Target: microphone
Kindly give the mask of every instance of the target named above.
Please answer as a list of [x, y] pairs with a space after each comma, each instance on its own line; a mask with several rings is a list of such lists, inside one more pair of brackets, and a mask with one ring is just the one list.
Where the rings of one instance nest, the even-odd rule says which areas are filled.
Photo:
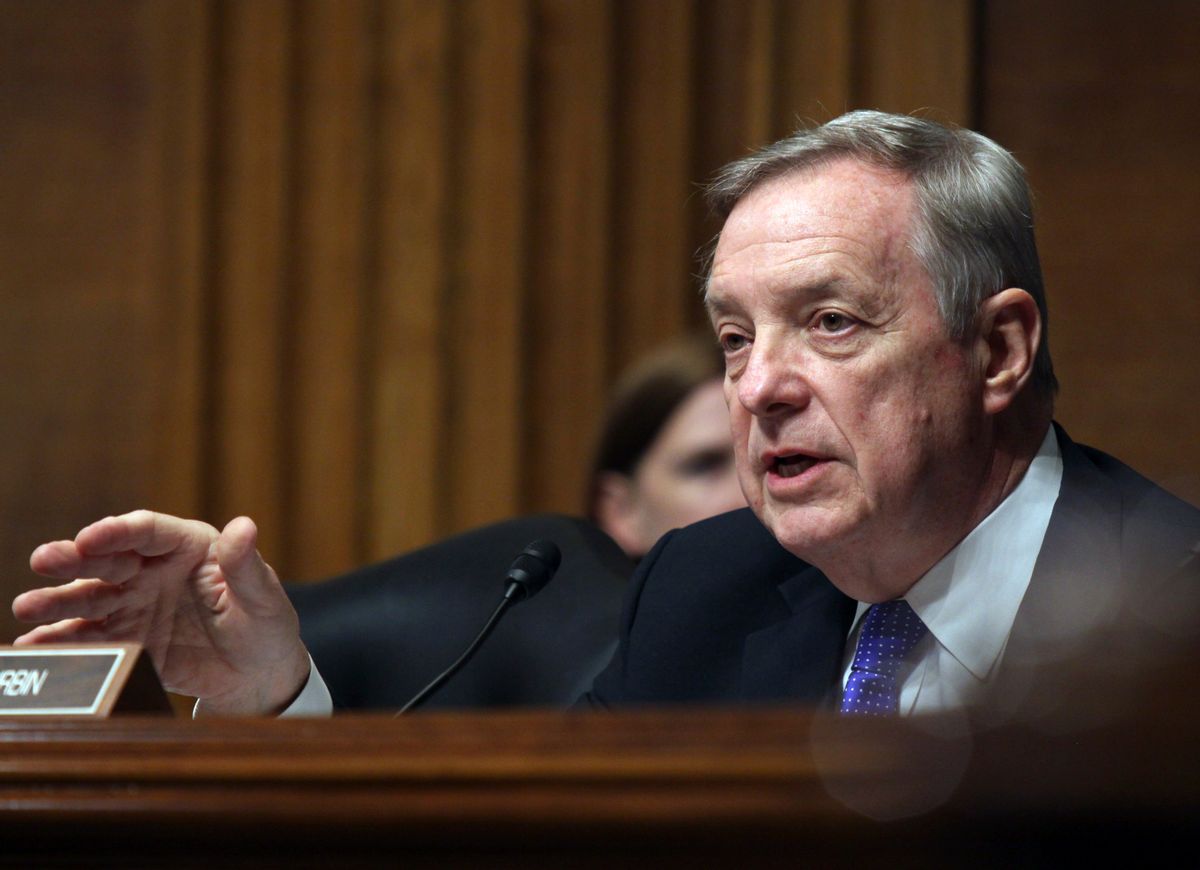
[[558, 547], [550, 540], [536, 540], [528, 545], [515, 559], [506, 576], [507, 585], [503, 598], [518, 601], [530, 598], [542, 589], [554, 575], [561, 562], [561, 554]]
[[421, 705], [459, 671], [472, 657], [492, 631], [508, 608], [514, 604], [532, 597], [550, 581], [561, 563], [560, 549], [550, 540], [536, 540], [525, 547], [512, 563], [505, 577], [506, 585], [501, 601], [479, 634], [455, 662], [402, 707], [394, 716], [398, 717], [407, 713]]

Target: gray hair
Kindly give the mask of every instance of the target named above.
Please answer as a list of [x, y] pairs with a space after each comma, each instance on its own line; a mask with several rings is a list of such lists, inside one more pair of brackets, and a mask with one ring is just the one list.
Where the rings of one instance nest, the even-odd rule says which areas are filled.
[[971, 334], [982, 300], [1008, 287], [1021, 287], [1035, 299], [1042, 319], [1042, 336], [1034, 364], [1032, 384], [1042, 396], [1053, 396], [1058, 386], [1049, 352], [1045, 293], [1034, 233], [1031, 198], [1023, 168], [1009, 152], [981, 134], [916, 117], [864, 110], [851, 112], [819, 126], [807, 128], [726, 166], [707, 190], [708, 201], [721, 219], [726, 220], [739, 200], [760, 183], [798, 169], [816, 167], [843, 157], [904, 173], [914, 183], [919, 217], [910, 239], [913, 252], [931, 277], [941, 314], [951, 337], [960, 340]]

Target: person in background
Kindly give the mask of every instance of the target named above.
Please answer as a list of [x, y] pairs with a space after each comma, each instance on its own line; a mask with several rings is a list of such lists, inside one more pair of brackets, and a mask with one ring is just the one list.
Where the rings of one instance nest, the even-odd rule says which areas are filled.
[[632, 560], [641, 559], [665, 532], [746, 505], [735, 472], [728, 411], [723, 394], [724, 361], [712, 335], [704, 332], [679, 339], [634, 365], [618, 382], [601, 427], [587, 492], [587, 513], [590, 519], [615, 540]]

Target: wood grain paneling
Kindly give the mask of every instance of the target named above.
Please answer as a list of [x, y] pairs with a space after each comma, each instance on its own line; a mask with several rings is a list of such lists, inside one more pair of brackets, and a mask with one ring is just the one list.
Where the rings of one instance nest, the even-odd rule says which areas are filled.
[[290, 213], [294, 184], [292, 169], [293, 113], [291, 74], [294, 7], [281, 0], [226, 4], [219, 5], [214, 122], [215, 145], [213, 269], [213, 341], [209, 444], [211, 495], [206, 517], [220, 526], [241, 513], [257, 519], [264, 556], [278, 564], [284, 553], [285, 453], [289, 407], [285, 397], [286, 331], [291, 321], [288, 297]]
[[853, 96], [855, 51], [853, 0], [799, 0], [781, 5], [775, 34], [778, 65], [776, 76], [777, 103], [773, 116], [772, 138], [779, 138], [794, 130], [800, 121], [824, 121], [862, 103], [856, 103]]
[[209, 220], [211, 169], [208, 146], [209, 140], [214, 31], [213, 5], [200, 0], [173, 4], [149, 3], [143, 7], [150, 78], [160, 85], [150, 90], [149, 121], [152, 126], [145, 142], [144, 194], [153, 235], [146, 239], [145, 254], [158, 259], [150, 281], [141, 290], [155, 316], [146, 338], [153, 346], [147, 371], [152, 380], [150, 390], [158, 411], [149, 423], [152, 481], [142, 503], [188, 517], [203, 515], [206, 489], [206, 375], [211, 358], [206, 319], [212, 303], [208, 272], [211, 225]]
[[1142, 8], [1116, 3], [1063, 2], [1046, 7], [1030, 2], [997, 3], [989, 8], [986, 26], [983, 127], [1024, 161], [1038, 198], [1039, 239], [1050, 307], [1050, 340], [1062, 388], [1057, 415], [1075, 438], [1103, 447], [1192, 501], [1200, 504], [1200, 465], [1195, 449], [1200, 437], [1200, 307], [1200, 249], [1195, 240], [1200, 221], [1200, 177], [1195, 168], [1200, 129], [1200, 20], [1195, 3], [1163, 1]]
[[[28, 553], [39, 541], [69, 536], [94, 518], [158, 500], [181, 512], [194, 508], [197, 475], [200, 282], [202, 158], [190, 144], [200, 128], [206, 58], [206, 8], [182, 2], [167, 16], [153, 3], [2, 3], [0, 10], [0, 444], [0, 587], [7, 597], [30, 585]], [[6, 607], [0, 625], [7, 636], [16, 632]]]
[[517, 509], [520, 474], [523, 385], [521, 375], [522, 305], [527, 279], [524, 242], [527, 213], [528, 91], [530, 44], [530, 13], [523, 0], [467, 0], [458, 6], [459, 93], [454, 121], [458, 164], [454, 186], [454, 222], [450, 230], [455, 249], [444, 336], [451, 378], [445, 430], [446, 446], [438, 471], [447, 493], [442, 526], [444, 530], [459, 530], [512, 515]]
[[372, 115], [370, 103], [373, 9], [365, 0], [350, 0], [333, 4], [308, 1], [299, 7], [296, 59], [298, 95], [297, 122], [292, 144], [296, 152], [293, 246], [287, 259], [289, 327], [284, 393], [287, 409], [288, 469], [284, 475], [286, 523], [282, 545], [293, 567], [290, 576], [325, 577], [362, 558], [360, 537], [366, 510], [359, 493], [365, 472], [365, 349], [366, 249], [370, 216], [367, 205], [368, 136]]
[[859, 55], [856, 77], [855, 98], [858, 105], [896, 112], [921, 112], [939, 120], [968, 125], [972, 122], [973, 18], [974, 4], [965, 0], [908, 0], [898, 3], [887, 0], [862, 0], [862, 10], [856, 35]]
[[770, 4], [761, 3], [747, 7], [721, 2], [705, 2], [699, 6], [695, 26], [696, 59], [694, 76], [698, 108], [692, 119], [693, 164], [691, 171], [693, 183], [706, 181], [722, 164], [745, 154], [769, 136], [761, 120], [770, 104], [770, 92], [759, 93], [753, 88], [754, 67], [749, 58], [773, 55], [770, 43], [763, 40], [763, 31], [770, 26]]
[[620, 41], [615, 48], [617, 101], [612, 265], [614, 270], [611, 289], [613, 369], [624, 366], [688, 323], [691, 251], [681, 218], [690, 192], [689, 133], [694, 106], [692, 88], [694, 20], [691, 3], [645, 3], [623, 0], [616, 7]]
[[368, 470], [365, 486], [367, 558], [377, 559], [429, 542], [441, 531], [439, 506], [443, 501], [444, 436], [449, 378], [442, 357], [447, 342], [443, 336], [444, 292], [452, 259], [449, 238], [451, 154], [451, 11], [449, 5], [410, 0], [380, 6], [376, 134], [374, 144], [375, 185], [371, 201], [376, 220], [371, 274], [372, 300], [366, 360], [370, 370]]
[[523, 320], [521, 346], [526, 373], [523, 473], [520, 506], [528, 511], [548, 504], [575, 511], [583, 510], [585, 482], [594, 429], [606, 397], [609, 329], [608, 292], [614, 277], [609, 260], [612, 81], [612, 9], [605, 0], [542, 0], [537, 7], [532, 97], [533, 127], [530, 216], [526, 246], [530, 271], [529, 294]]

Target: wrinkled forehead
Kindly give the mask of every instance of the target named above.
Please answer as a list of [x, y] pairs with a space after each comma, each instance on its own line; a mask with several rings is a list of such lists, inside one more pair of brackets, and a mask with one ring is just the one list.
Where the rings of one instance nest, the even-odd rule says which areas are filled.
[[910, 246], [915, 208], [915, 187], [904, 173], [867, 164], [855, 159], [841, 158], [814, 166], [794, 169], [758, 183], [737, 202], [719, 233], [706, 276], [706, 292], [714, 279], [719, 281], [726, 264], [754, 246], [784, 245], [837, 237], [875, 252], [876, 257], [892, 259]]

